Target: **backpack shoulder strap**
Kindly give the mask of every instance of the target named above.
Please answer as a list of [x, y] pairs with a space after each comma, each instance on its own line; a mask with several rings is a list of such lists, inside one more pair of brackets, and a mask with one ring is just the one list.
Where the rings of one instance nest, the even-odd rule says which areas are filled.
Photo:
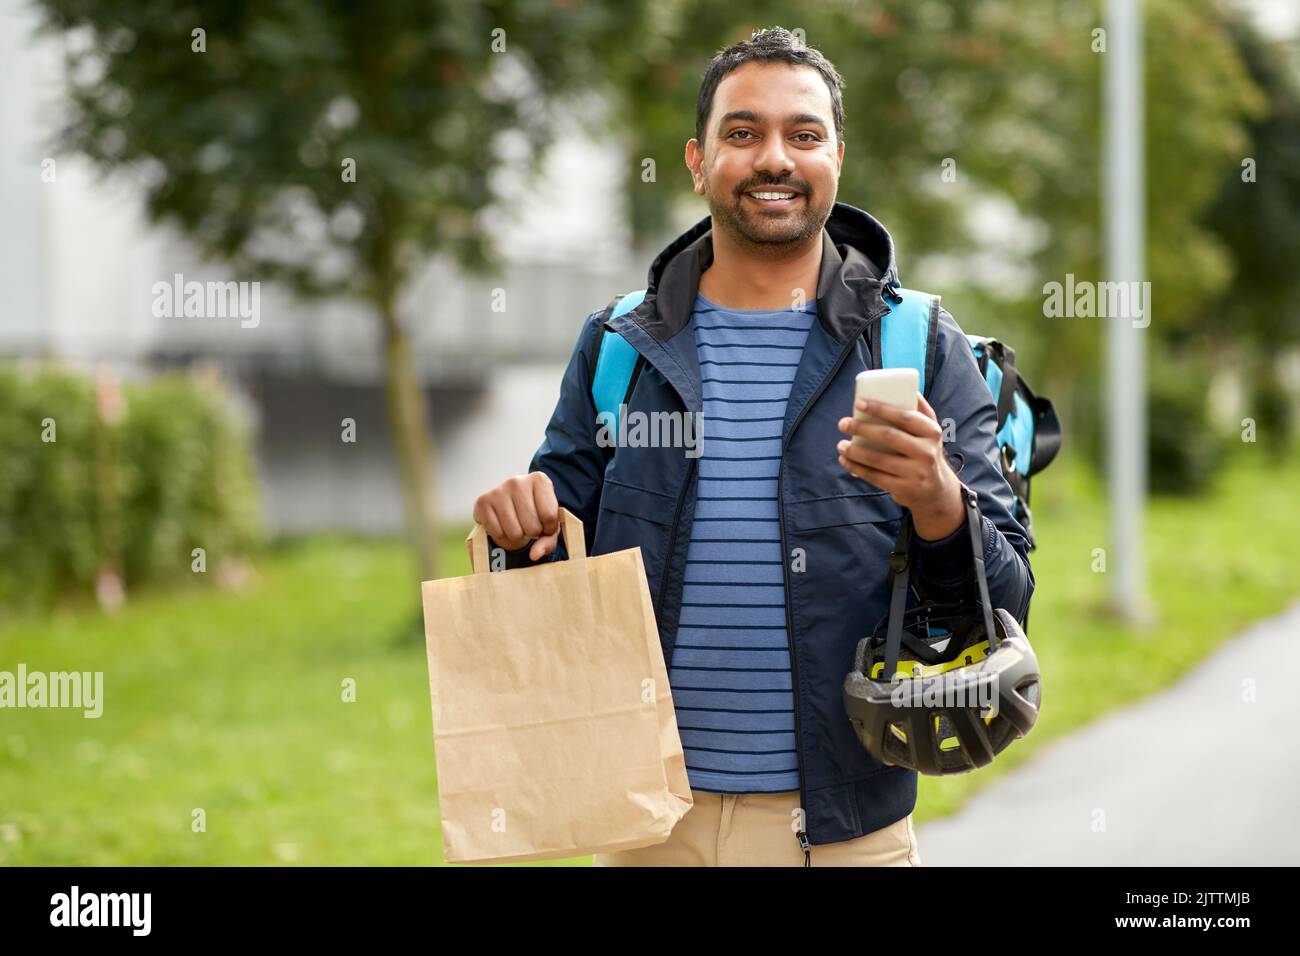
[[602, 322], [591, 386], [592, 397], [598, 414], [607, 413], [613, 416], [610, 422], [611, 431], [617, 434], [619, 406], [625, 399], [640, 354], [620, 334], [604, 328], [604, 322], [629, 312], [644, 300], [646, 290], [642, 289], [622, 295], [610, 305]]
[[895, 288], [899, 301], [892, 301], [887, 293], [884, 299], [890, 310], [881, 319], [881, 368], [916, 368], [919, 376], [918, 390], [924, 395], [928, 394], [937, 343], [937, 325], [939, 296], [909, 289]]
[[998, 339], [968, 333], [966, 337], [974, 351], [982, 373], [995, 399], [997, 412], [996, 431], [1000, 432], [1010, 416], [1016, 412], [1015, 396], [1019, 386], [1019, 379], [1015, 364], [1015, 350]]

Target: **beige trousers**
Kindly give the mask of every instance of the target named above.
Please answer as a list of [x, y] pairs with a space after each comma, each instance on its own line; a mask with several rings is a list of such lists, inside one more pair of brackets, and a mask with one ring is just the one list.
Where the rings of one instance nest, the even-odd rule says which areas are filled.
[[[799, 791], [764, 794], [724, 794], [693, 790], [694, 804], [679, 821], [666, 842], [633, 850], [594, 854], [593, 866], [804, 866], [805, 859], [792, 827], [793, 813], [799, 805]], [[811, 866], [921, 866], [911, 814], [896, 822], [852, 840], [811, 847]]]

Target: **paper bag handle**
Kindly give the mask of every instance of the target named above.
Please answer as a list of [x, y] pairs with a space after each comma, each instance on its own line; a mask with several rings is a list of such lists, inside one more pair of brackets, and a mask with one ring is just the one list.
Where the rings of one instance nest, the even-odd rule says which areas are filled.
[[[560, 506], [559, 511], [560, 523], [559, 532], [566, 545], [566, 549], [570, 559], [586, 559], [585, 539], [582, 521], [565, 508]], [[473, 573], [486, 573], [490, 572], [487, 543], [488, 536], [482, 524], [476, 522], [466, 541]]]

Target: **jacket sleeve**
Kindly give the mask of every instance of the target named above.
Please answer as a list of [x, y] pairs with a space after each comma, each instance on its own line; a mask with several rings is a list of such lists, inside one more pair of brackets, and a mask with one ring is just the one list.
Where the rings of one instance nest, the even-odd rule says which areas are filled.
[[[942, 427], [949, 418], [956, 425], [946, 449], [953, 468], [962, 483], [976, 493], [982, 522], [983, 554], [990, 596], [995, 607], [1003, 607], [1023, 623], [1035, 585], [1025, 530], [1013, 515], [1014, 495], [1001, 470], [999, 447], [995, 436], [997, 409], [968, 341], [951, 314], [939, 308], [934, 366], [928, 399]], [[973, 552], [968, 525], [964, 522], [951, 536], [935, 542], [917, 541], [917, 576], [922, 587], [936, 599], [975, 598]]]
[[[542, 471], [551, 479], [559, 505], [569, 510], [582, 521], [587, 552], [591, 552], [608, 451], [597, 444], [597, 414], [591, 394], [592, 369], [595, 361], [595, 342], [605, 314], [602, 309], [587, 315], [560, 383], [560, 392], [541, 444], [531, 459], [527, 472]], [[532, 542], [517, 551], [506, 551], [506, 568], [524, 567], [567, 558], [567, 549], [562, 537], [555, 551], [540, 562], [534, 562], [527, 556]]]

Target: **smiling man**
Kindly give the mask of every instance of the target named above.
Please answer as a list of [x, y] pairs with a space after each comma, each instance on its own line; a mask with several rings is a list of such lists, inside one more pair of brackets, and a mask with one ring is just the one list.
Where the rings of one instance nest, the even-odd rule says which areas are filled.
[[[923, 387], [915, 412], [870, 408], [886, 425], [853, 420], [855, 374], [880, 365], [880, 324], [898, 282], [891, 236], [873, 216], [835, 199], [845, 153], [841, 77], [825, 57], [776, 27], [718, 53], [704, 76], [685, 163], [711, 214], [668, 245], [651, 264], [646, 295], [630, 310], [599, 309], [588, 316], [564, 376], [546, 436], [527, 470], [479, 496], [474, 513], [514, 567], [565, 556], [557, 536], [560, 505], [582, 518], [590, 555], [640, 547], [651, 591], [695, 803], [663, 844], [595, 857], [598, 865], [920, 865], [912, 822], [918, 774], [876, 761], [858, 742], [844, 709], [840, 690], [857, 642], [885, 616], [890, 552], [907, 508], [917, 534], [916, 590], [937, 599], [957, 599], [973, 589], [971, 540], [963, 522], [962, 485], [976, 492], [983, 526], [983, 555], [993, 604], [1024, 620], [1034, 586], [1025, 530], [1012, 515], [1014, 496], [1000, 470], [994, 404], [964, 334], [946, 310], [934, 307]], [[598, 437], [592, 381], [603, 335], [619, 334], [638, 354], [623, 403], [628, 413], [703, 414], [702, 454], [667, 447], [607, 447]], [[858, 434], [888, 449], [871, 450], [848, 441]], [[948, 447], [939, 421], [952, 420]]]

